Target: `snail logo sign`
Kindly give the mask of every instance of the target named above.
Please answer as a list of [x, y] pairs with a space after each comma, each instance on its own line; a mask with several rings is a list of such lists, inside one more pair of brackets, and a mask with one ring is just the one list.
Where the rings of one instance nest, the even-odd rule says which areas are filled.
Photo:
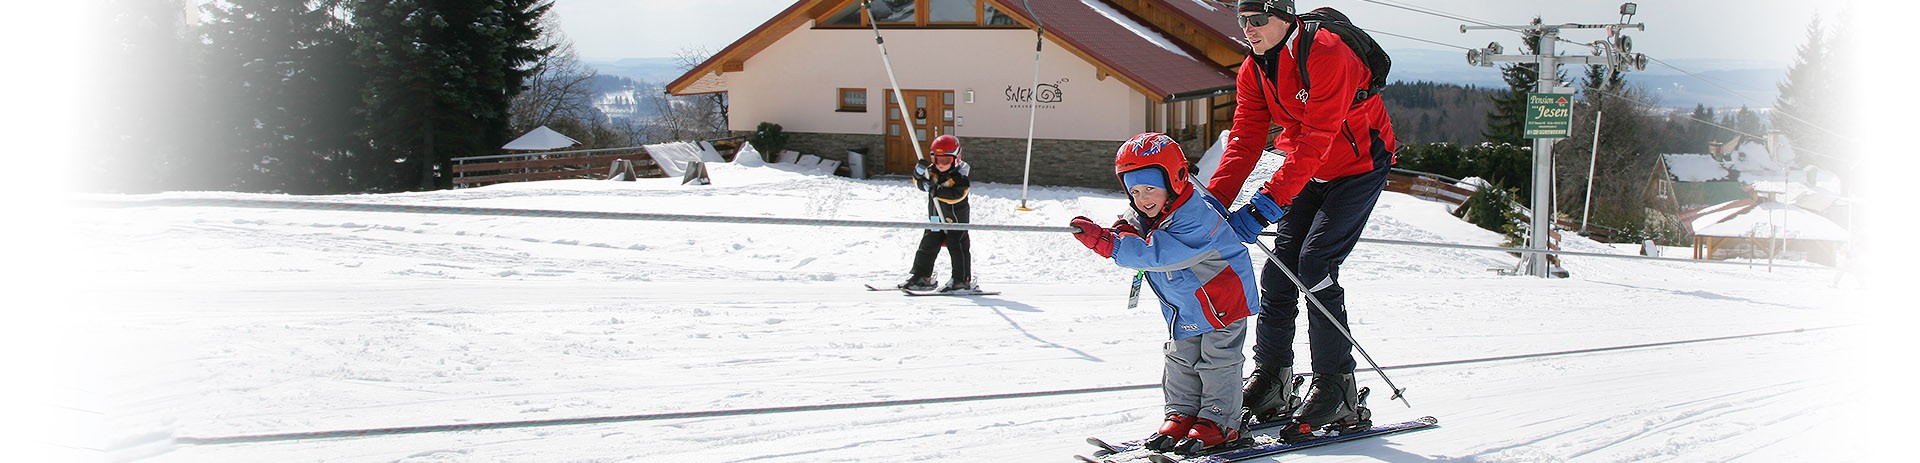
[[1523, 137], [1532, 139], [1547, 138], [1566, 138], [1570, 135], [1571, 115], [1571, 94], [1545, 93], [1528, 93], [1526, 117], [1524, 124]]
[[1034, 105], [1041, 109], [1054, 109], [1065, 100], [1061, 86], [1069, 81], [1065, 77], [1051, 83], [1040, 83], [1035, 88], [1018, 87], [1011, 85], [1007, 86], [1004, 93], [1010, 108], [1026, 109]]

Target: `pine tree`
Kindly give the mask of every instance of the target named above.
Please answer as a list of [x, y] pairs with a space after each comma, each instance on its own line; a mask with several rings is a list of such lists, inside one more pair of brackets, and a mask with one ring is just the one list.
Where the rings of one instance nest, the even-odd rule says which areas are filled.
[[358, 125], [358, 91], [364, 80], [351, 60], [342, 11], [324, 2], [310, 4], [270, 0], [232, 0], [205, 6], [210, 20], [200, 28], [206, 57], [205, 71], [210, 93], [221, 95], [222, 104], [212, 108], [219, 165], [209, 173], [228, 183], [221, 188], [249, 191], [304, 193], [348, 193], [346, 163], [357, 143], [353, 134]]
[[386, 189], [430, 189], [451, 187], [450, 159], [493, 153], [509, 139], [509, 108], [536, 59], [547, 51], [534, 46], [540, 18], [552, 5], [544, 0], [442, 1], [430, 0], [353, 0], [355, 56], [371, 76], [363, 94], [368, 116], [367, 136], [383, 157], [412, 172], [396, 171], [375, 181]]
[[1714, 136], [1717, 129], [1710, 124], [1715, 120], [1713, 110], [1701, 104], [1697, 104], [1695, 108], [1684, 124], [1684, 137], [1677, 143], [1681, 146], [1674, 152], [1683, 153], [1705, 153], [1710, 144], [1714, 141]]
[[1759, 137], [1765, 135], [1766, 129], [1758, 113], [1743, 105], [1737, 113], [1730, 114], [1734, 118], [1731, 124], [1727, 124], [1743, 135], [1750, 137]]
[[[1524, 123], [1526, 115], [1527, 95], [1536, 89], [1539, 74], [1538, 63], [1511, 63], [1502, 66], [1502, 77], [1510, 89], [1502, 94], [1496, 94], [1493, 98], [1495, 109], [1488, 117], [1486, 130], [1483, 134], [1487, 142], [1497, 144], [1505, 143], [1521, 146], [1529, 145], [1524, 137]], [[1528, 29], [1522, 36], [1522, 54], [1530, 55], [1538, 53], [1543, 35], [1533, 29]], [[1541, 24], [1541, 18], [1537, 16], [1529, 23], [1536, 26]], [[1559, 80], [1565, 80], [1563, 75]]]
[[1843, 112], [1839, 108], [1845, 99], [1842, 93], [1846, 66], [1845, 28], [1836, 28], [1830, 35], [1816, 15], [1807, 26], [1807, 41], [1797, 49], [1793, 64], [1789, 67], [1785, 80], [1777, 85], [1776, 110], [1771, 122], [1789, 137], [1798, 152], [1810, 155], [1804, 158], [1833, 167], [1834, 156], [1846, 153], [1845, 140], [1833, 130], [1845, 124], [1837, 119]]
[[[83, 44], [86, 66], [75, 73], [95, 80], [97, 92], [79, 96], [91, 116], [81, 120], [78, 129], [85, 135], [74, 141], [79, 155], [61, 157], [79, 177], [77, 187], [87, 191], [118, 192], [149, 192], [176, 189], [219, 188], [211, 171], [217, 163], [208, 158], [206, 111], [210, 105], [201, 78], [190, 64], [200, 59], [193, 41], [185, 0], [110, 0], [100, 7], [87, 9], [87, 14], [100, 14], [86, 19], [103, 25], [103, 36]], [[14, 108], [23, 115], [32, 114], [32, 108]], [[24, 69], [14, 72], [39, 72]]]
[[[1644, 190], [1653, 168], [1663, 140], [1671, 136], [1658, 136], [1657, 130], [1662, 126], [1642, 108], [1652, 107], [1639, 92], [1628, 87], [1623, 77], [1626, 69], [1606, 66], [1588, 66], [1585, 73], [1582, 100], [1574, 109], [1570, 136], [1553, 146], [1557, 185], [1555, 196], [1560, 211], [1576, 217], [1587, 216], [1591, 223], [1617, 229], [1637, 228], [1646, 218]], [[1599, 143], [1594, 144], [1596, 124], [1599, 131]], [[1581, 209], [1589, 204], [1590, 195], [1592, 209], [1590, 213]]]

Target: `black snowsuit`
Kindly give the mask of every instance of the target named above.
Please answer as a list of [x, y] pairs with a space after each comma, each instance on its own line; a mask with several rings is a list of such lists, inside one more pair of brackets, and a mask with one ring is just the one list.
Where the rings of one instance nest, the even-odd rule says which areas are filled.
[[[931, 221], [947, 223], [968, 223], [969, 211], [968, 195], [970, 166], [957, 158], [947, 171], [941, 172], [921, 161], [919, 165], [913, 178], [915, 186], [924, 191], [929, 191], [927, 212]], [[923, 233], [911, 271], [913, 280], [929, 278], [940, 247], [944, 244], [952, 261], [952, 276], [954, 281], [965, 282], [971, 280], [970, 263], [970, 243], [968, 232], [964, 230], [928, 230]]]

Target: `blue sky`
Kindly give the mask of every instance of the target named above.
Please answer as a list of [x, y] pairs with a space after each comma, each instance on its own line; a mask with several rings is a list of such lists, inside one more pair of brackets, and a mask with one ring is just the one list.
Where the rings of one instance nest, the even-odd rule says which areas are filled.
[[[556, 0], [554, 11], [583, 58], [594, 60], [672, 56], [685, 49], [720, 50], [790, 5], [796, 0], [710, 0], [706, 1], [648, 0]], [[1678, 1], [1640, 1], [1633, 21], [1646, 23], [1646, 30], [1630, 32], [1638, 51], [1662, 60], [1710, 58], [1770, 62], [1784, 67], [1805, 38], [1805, 29], [1815, 13], [1830, 23], [1850, 1], [1720, 0], [1686, 0]], [[1497, 40], [1513, 51], [1517, 34], [1493, 31], [1460, 32], [1463, 21], [1414, 12], [1394, 5], [1433, 10], [1502, 25], [1523, 24], [1536, 14], [1556, 23], [1606, 23], [1618, 20], [1619, 0], [1449, 0], [1313, 1], [1300, 1], [1301, 10], [1327, 5], [1339, 8], [1365, 27], [1452, 45], [1444, 46], [1386, 36], [1377, 37], [1388, 48], [1415, 48], [1459, 51], [1459, 47], [1480, 47]], [[1605, 37], [1600, 31], [1574, 31], [1564, 37], [1586, 43]], [[1873, 14], [1882, 8], [1874, 2], [1865, 2], [1873, 5], [1853, 15]]]

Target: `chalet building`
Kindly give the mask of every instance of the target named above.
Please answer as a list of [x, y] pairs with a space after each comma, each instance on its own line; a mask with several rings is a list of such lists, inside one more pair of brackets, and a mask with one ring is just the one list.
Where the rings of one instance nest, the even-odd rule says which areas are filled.
[[1797, 167], [1791, 141], [1775, 132], [1764, 138], [1739, 136], [1729, 141], [1710, 145], [1706, 154], [1668, 154], [1658, 157], [1655, 175], [1647, 189], [1650, 225], [1677, 231], [1680, 239], [1693, 241], [1695, 259], [1753, 258], [1774, 257], [1784, 253], [1795, 258], [1831, 264], [1850, 236], [1845, 226], [1852, 209], [1838, 178], [1813, 166]]
[[[849, 150], [861, 151], [867, 175], [910, 172], [915, 154], [908, 133], [924, 145], [939, 134], [959, 135], [976, 181], [1022, 183], [1026, 161], [1030, 111], [1034, 111], [1031, 184], [1117, 188], [1109, 163], [1119, 144], [1139, 132], [1156, 131], [1172, 134], [1195, 160], [1232, 119], [1234, 74], [1247, 51], [1230, 6], [1195, 0], [873, 0], [871, 23], [857, 0], [800, 0], [666, 86], [671, 95], [727, 94], [729, 130], [748, 135], [762, 122], [778, 123], [790, 136], [789, 149], [845, 162]], [[904, 115], [896, 106], [872, 25], [877, 24], [894, 74], [909, 105]], [[1037, 86], [1035, 80], [1036, 40], [1040, 45]]]

